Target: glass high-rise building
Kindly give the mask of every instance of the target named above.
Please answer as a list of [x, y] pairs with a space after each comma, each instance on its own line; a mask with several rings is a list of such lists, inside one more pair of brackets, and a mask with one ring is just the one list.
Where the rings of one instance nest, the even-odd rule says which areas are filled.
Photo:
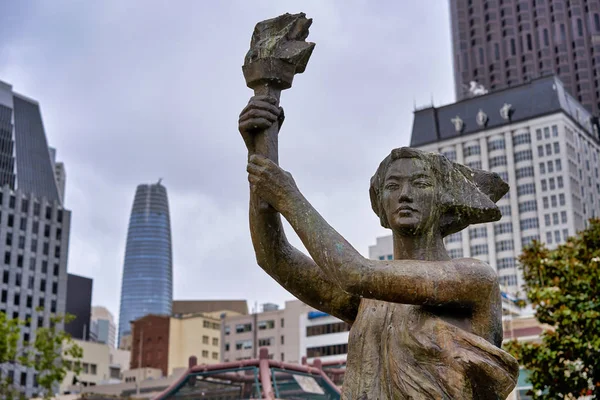
[[124, 263], [123, 272], [119, 321], [119, 343], [123, 336], [130, 334], [130, 322], [149, 314], [170, 315], [172, 308], [172, 248], [168, 200], [166, 188], [159, 182], [155, 184], [141, 184], [137, 188], [130, 217]]

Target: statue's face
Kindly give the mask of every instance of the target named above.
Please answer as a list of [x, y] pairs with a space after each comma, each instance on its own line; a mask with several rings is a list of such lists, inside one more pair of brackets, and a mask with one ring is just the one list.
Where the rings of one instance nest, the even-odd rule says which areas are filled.
[[382, 204], [392, 231], [407, 235], [417, 235], [426, 233], [436, 229], [439, 219], [436, 212], [436, 184], [434, 176], [423, 160], [415, 158], [401, 158], [393, 162], [388, 169], [385, 177]]

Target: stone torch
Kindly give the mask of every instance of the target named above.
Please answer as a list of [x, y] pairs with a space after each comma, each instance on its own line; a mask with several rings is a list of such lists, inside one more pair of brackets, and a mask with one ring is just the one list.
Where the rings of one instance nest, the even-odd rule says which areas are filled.
[[[290, 88], [295, 74], [304, 72], [315, 45], [316, 44], [305, 41], [309, 33], [309, 28], [312, 23], [312, 19], [307, 19], [304, 13], [292, 14], [287, 13], [278, 17], [257, 23], [252, 36], [250, 48], [245, 57], [245, 61], [242, 70], [248, 87], [254, 90], [255, 95], [267, 95], [277, 99], [277, 107], [282, 90]], [[255, 135], [255, 153], [265, 156], [278, 164], [278, 124], [274, 124], [269, 128]]]

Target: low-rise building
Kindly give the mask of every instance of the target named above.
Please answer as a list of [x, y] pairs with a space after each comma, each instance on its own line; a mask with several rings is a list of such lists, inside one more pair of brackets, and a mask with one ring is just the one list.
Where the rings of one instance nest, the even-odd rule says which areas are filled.
[[[107, 383], [116, 383], [120, 382], [122, 372], [129, 369], [129, 352], [112, 348], [107, 344], [78, 340], [74, 340], [75, 344], [81, 347], [83, 351], [83, 355], [80, 361], [82, 370], [77, 377], [73, 372], [68, 372], [60, 385], [60, 393], [65, 393], [72, 386], [87, 387]], [[65, 357], [66, 360], [72, 361], [69, 357]]]
[[176, 314], [172, 317], [160, 315], [149, 315], [132, 322], [132, 354], [130, 363], [131, 369], [140, 368], [155, 368], [162, 371], [163, 376], [168, 376], [175, 370], [188, 367], [189, 356], [196, 356], [199, 364], [214, 364], [220, 362], [221, 317], [239, 315], [239, 313], [231, 310], [217, 310], [212, 312], [185, 314]]
[[345, 360], [347, 356], [349, 327], [346, 323], [332, 316], [315, 309], [297, 300], [285, 302], [285, 309], [275, 309], [269, 307], [261, 312], [250, 315], [228, 317], [224, 319], [221, 335], [222, 341], [222, 361], [236, 361], [257, 358], [259, 348], [266, 348], [271, 359], [293, 363], [300, 363], [305, 356], [309, 362], [319, 357], [324, 362]]

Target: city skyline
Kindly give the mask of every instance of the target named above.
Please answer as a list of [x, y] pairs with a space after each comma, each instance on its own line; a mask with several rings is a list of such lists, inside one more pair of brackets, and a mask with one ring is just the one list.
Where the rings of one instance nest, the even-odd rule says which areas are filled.
[[[280, 160], [319, 211], [365, 256], [375, 237], [387, 234], [370, 208], [367, 183], [381, 160], [394, 148], [409, 144], [413, 105], [449, 103], [454, 100], [448, 3], [433, 1], [407, 5], [386, 3], [375, 9], [362, 2], [267, 2], [253, 6], [240, 1], [227, 4], [186, 4], [167, 6], [158, 2], [143, 9], [129, 9], [116, 2], [101, 5], [62, 3], [29, 5], [8, 3], [2, 28], [0, 77], [44, 104], [44, 122], [50, 139], [68, 168], [67, 201], [74, 214], [69, 257], [69, 272], [94, 278], [93, 305], [104, 305], [117, 317], [119, 309], [119, 291], [132, 186], [161, 177], [169, 189], [174, 248], [174, 299], [247, 298], [250, 304], [272, 302], [280, 304], [294, 298], [257, 267], [248, 231], [246, 152], [236, 127], [237, 117], [252, 93], [244, 84], [241, 67], [255, 22], [287, 12], [303, 11], [314, 20], [310, 38], [318, 44], [306, 72], [295, 79], [294, 87], [281, 95], [287, 117], [280, 138]], [[300, 247], [297, 238], [288, 230], [291, 242]], [[165, 29], [154, 29], [159, 20]], [[200, 14], [205, 24], [197, 24]]]

